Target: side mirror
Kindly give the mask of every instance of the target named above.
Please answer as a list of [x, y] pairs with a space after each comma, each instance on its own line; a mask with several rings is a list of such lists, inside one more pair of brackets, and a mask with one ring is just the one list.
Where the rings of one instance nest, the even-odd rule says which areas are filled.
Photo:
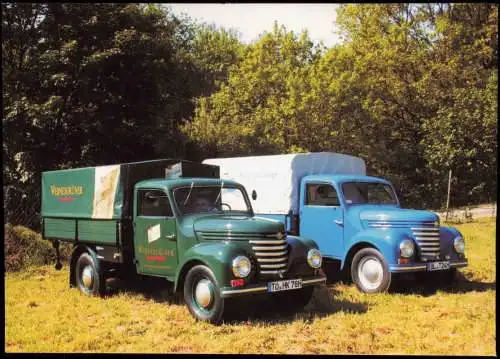
[[257, 198], [257, 194], [255, 190], [253, 190], [251, 196], [253, 200], [256, 200]]

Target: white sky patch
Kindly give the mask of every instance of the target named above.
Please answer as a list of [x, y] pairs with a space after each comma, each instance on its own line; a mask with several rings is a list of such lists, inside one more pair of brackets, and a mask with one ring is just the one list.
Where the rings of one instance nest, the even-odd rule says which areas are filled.
[[261, 3], [253, 4], [221, 4], [214, 3], [208, 4], [182, 3], [184, 4], [169, 3], [165, 5], [171, 8], [173, 13], [177, 15], [184, 13], [191, 17], [194, 21], [211, 23], [228, 28], [233, 28], [240, 32], [240, 40], [247, 44], [256, 40], [265, 31], [272, 32], [274, 21], [277, 21], [279, 25], [284, 25], [287, 30], [298, 34], [304, 29], [308, 30], [310, 39], [317, 43], [321, 41], [328, 47], [340, 43], [339, 36], [335, 33], [338, 29], [335, 22], [337, 9], [339, 4], [270, 4]]

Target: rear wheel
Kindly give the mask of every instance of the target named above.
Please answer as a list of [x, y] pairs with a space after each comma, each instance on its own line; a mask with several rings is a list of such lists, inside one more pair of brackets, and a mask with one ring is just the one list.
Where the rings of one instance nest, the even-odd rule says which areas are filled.
[[364, 293], [378, 293], [388, 291], [391, 281], [391, 273], [389, 272], [388, 265], [381, 253], [377, 250], [373, 248], [364, 248], [357, 252], [354, 257], [351, 266], [351, 276], [357, 288]]
[[75, 281], [77, 286], [82, 293], [89, 295], [103, 295], [105, 291], [104, 279], [101, 274], [98, 266], [95, 262], [92, 256], [90, 256], [88, 252], [84, 252], [80, 254], [80, 255], [75, 265]]
[[196, 319], [209, 322], [213, 324], [218, 324], [222, 319], [224, 311], [224, 300], [220, 295], [220, 288], [212, 271], [207, 267], [203, 265], [197, 265], [190, 269], [186, 276], [184, 287], [184, 296], [185, 302], [190, 312]]

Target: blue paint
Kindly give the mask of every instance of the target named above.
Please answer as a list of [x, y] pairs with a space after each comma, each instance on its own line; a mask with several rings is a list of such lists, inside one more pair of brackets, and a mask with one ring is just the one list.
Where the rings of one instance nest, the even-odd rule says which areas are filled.
[[[439, 226], [439, 252], [436, 257], [429, 257], [424, 261], [424, 246], [420, 247], [423, 242], [416, 237], [417, 230], [411, 228], [432, 227], [440, 218], [433, 212], [421, 210], [405, 209], [401, 207], [392, 185], [389, 181], [377, 177], [353, 175], [334, 175], [322, 174], [304, 176], [298, 184], [299, 198], [298, 213], [292, 213], [299, 218], [299, 236], [314, 240], [325, 257], [341, 260], [341, 269], [359, 248], [365, 246], [374, 247], [381, 253], [388, 264], [391, 272], [408, 272], [426, 270], [426, 265], [429, 261], [440, 260], [448, 260], [452, 263], [466, 262], [465, 257], [455, 252], [453, 244], [454, 239], [461, 234], [456, 228]], [[410, 239], [414, 241], [416, 252], [408, 264], [399, 264], [400, 254], [399, 245], [403, 239]], [[277, 214], [256, 214], [260, 216], [286, 223], [286, 228], [290, 230], [290, 220], [288, 216]], [[376, 201], [385, 203], [362, 203], [368, 196], [368, 202]]]

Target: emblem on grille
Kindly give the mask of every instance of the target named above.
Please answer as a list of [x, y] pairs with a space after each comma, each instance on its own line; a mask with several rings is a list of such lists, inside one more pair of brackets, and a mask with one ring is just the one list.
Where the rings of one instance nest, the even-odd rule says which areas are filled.
[[276, 235], [276, 237], [278, 240], [282, 240], [284, 238], [284, 234], [282, 232], [278, 232]]

